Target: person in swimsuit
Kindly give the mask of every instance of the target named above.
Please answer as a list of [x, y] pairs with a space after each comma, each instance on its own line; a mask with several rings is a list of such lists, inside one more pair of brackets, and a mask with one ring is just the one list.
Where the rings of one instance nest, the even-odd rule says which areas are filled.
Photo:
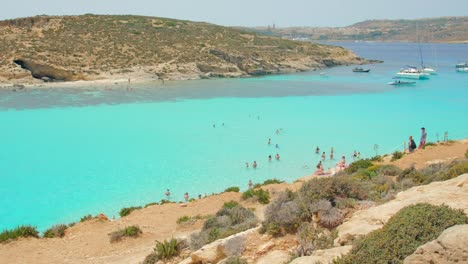
[[278, 153], [275, 155], [275, 158], [278, 162], [280, 159], [280, 155]]
[[331, 147], [330, 158], [330, 160], [333, 160], [334, 156], [334, 149], [335, 148]]
[[321, 156], [322, 160], [325, 160], [326, 159], [326, 155], [324, 151]]
[[189, 199], [189, 197], [188, 192], [187, 191], [184, 195], [184, 198], [187, 203]]
[[252, 166], [255, 170], [257, 168], [257, 164], [255, 160], [252, 165]]
[[428, 132], [426, 132], [424, 127], [422, 127], [421, 130], [421, 135], [419, 149], [423, 149], [426, 143], [427, 133]]
[[272, 156], [270, 154], [268, 157], [269, 162], [273, 161], [272, 160]]
[[319, 148], [317, 145], [315, 152], [317, 154], [319, 154], [320, 149]]

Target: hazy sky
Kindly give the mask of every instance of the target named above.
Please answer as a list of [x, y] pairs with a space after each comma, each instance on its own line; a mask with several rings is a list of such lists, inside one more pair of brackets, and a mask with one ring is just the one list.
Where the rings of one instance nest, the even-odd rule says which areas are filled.
[[130, 14], [166, 17], [198, 21], [204, 21], [222, 25], [260, 26], [275, 23], [279, 26], [344, 26], [368, 19], [383, 19], [416, 18], [443, 16], [468, 16], [468, 0], [0, 0], [0, 20], [44, 14], [51, 15], [73, 15], [89, 13], [98, 14]]

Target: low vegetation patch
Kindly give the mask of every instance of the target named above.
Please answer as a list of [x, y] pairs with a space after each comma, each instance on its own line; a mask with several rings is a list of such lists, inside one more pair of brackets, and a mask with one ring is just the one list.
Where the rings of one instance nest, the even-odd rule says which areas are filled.
[[351, 252], [347, 255], [333, 262], [337, 264], [366, 263], [402, 263], [404, 259], [415, 251], [417, 247], [435, 239], [447, 228], [459, 224], [468, 224], [468, 217], [460, 210], [455, 210], [445, 206], [436, 206], [428, 204], [418, 204], [406, 207], [401, 210], [395, 215], [380, 229], [372, 232], [356, 242]]
[[192, 249], [196, 250], [207, 244], [219, 239], [224, 238], [229, 236], [246, 230], [255, 227], [258, 221], [253, 212], [239, 205], [231, 208], [228, 207], [224, 207], [217, 212], [215, 216], [208, 218], [204, 224], [201, 232], [192, 235], [190, 244]]
[[82, 217], [81, 216], [80, 222], [83, 222], [93, 219], [93, 216], [91, 214], [87, 214], [89, 215], [86, 215]]
[[60, 225], [56, 225], [48, 229], [44, 232], [43, 237], [50, 238], [58, 237], [62, 237], [65, 235], [65, 231], [68, 227], [69, 226], [62, 224], [58, 224]]
[[157, 241], [152, 253], [147, 256], [146, 257], [143, 262], [143, 264], [154, 264], [161, 260], [163, 260], [161, 261], [167, 260], [179, 255], [182, 250], [186, 247], [186, 243], [183, 243], [183, 242], [173, 238], [169, 240], [165, 240], [161, 242]]
[[404, 153], [403, 153], [399, 151], [394, 151], [396, 152], [393, 152], [391, 160], [392, 162], [400, 159], [403, 157]]
[[351, 163], [345, 170], [346, 173], [351, 174], [356, 172], [360, 169], [366, 169], [374, 165], [371, 160], [366, 159], [362, 159]]
[[132, 207], [122, 208], [119, 213], [120, 216], [123, 217], [128, 215], [132, 212], [136, 210], [138, 210], [142, 208], [141, 206], [135, 206], [137, 207]]
[[262, 189], [250, 189], [248, 190], [242, 194], [242, 198], [245, 200], [246, 199], [252, 198], [257, 200], [259, 203], [263, 204], [267, 204], [271, 201], [269, 201], [270, 197], [269, 192]]
[[264, 181], [264, 182], [260, 184], [260, 183], [255, 184], [254, 187], [255, 188], [256, 188], [268, 185], [275, 184], [280, 184], [285, 182], [283, 181], [275, 178], [273, 179], [268, 179]]
[[229, 257], [222, 263], [227, 264], [246, 264], [248, 263], [247, 260], [244, 259], [239, 256], [231, 256]]
[[110, 238], [110, 242], [112, 243], [120, 241], [124, 238], [127, 237], [131, 237], [135, 238], [141, 235], [142, 233], [141, 229], [137, 226], [130, 226], [116, 231], [115, 231], [109, 234]]
[[33, 237], [37, 238], [39, 237], [39, 233], [36, 228], [36, 227], [25, 225], [21, 226], [19, 226], [13, 229], [9, 230], [4, 230], [4, 231], [0, 233], [0, 242], [4, 242], [22, 237], [26, 238], [27, 237]]
[[150, 206], [157, 205], [159, 204], [156, 202], [152, 202], [147, 204], [143, 207], [146, 208]]
[[240, 188], [238, 187], [230, 187], [224, 190], [226, 191], [223, 192], [239, 192], [240, 190]]
[[231, 209], [235, 207], [239, 206], [239, 203], [235, 201], [228, 201], [230, 202], [226, 202], [223, 204], [223, 208]]

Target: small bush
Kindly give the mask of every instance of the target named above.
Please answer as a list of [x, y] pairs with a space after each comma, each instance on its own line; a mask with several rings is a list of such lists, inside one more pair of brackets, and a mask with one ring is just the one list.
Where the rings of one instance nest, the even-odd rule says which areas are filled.
[[23, 225], [25, 226], [20, 226], [15, 228], [11, 230], [5, 230], [1, 233], [0, 234], [0, 242], [4, 242], [10, 240], [16, 239], [22, 237], [26, 238], [27, 237], [33, 237], [37, 238], [39, 237], [39, 233], [36, 228], [37, 227]]
[[225, 202], [223, 206], [223, 208], [231, 209], [237, 206], [239, 206], [239, 203], [235, 201], [228, 201], [230, 202]]
[[130, 226], [116, 231], [115, 231], [109, 234], [111, 243], [117, 242], [121, 240], [125, 237], [133, 237], [135, 238], [142, 234], [142, 233], [141, 229], [137, 226]]
[[361, 180], [369, 180], [378, 175], [377, 174], [374, 170], [368, 169], [373, 167], [372, 166], [367, 169], [360, 169], [353, 175], [353, 179], [354, 178]]
[[350, 263], [401, 263], [406, 257], [414, 252], [417, 247], [435, 239], [447, 228], [459, 224], [468, 224], [468, 217], [460, 210], [454, 210], [445, 205], [441, 206], [436, 206], [428, 204], [417, 204], [403, 208], [386, 223], [382, 229], [374, 231], [357, 241], [351, 252], [347, 255], [334, 262], [339, 264]]
[[466, 156], [464, 157], [468, 159], [468, 149], [467, 149], [464, 156]]
[[256, 189], [258, 190], [252, 189], [250, 189], [248, 190], [242, 194], [242, 198], [245, 200], [245, 199], [254, 198], [259, 202], [262, 204], [268, 204], [270, 196], [269, 197], [269, 192], [262, 189]]
[[232, 208], [224, 207], [217, 212], [215, 216], [208, 218], [205, 222], [201, 232], [192, 235], [190, 244], [191, 244], [192, 249], [196, 250], [209, 243], [214, 241], [246, 230], [257, 225], [257, 220], [253, 212], [239, 205]]
[[68, 227], [67, 225], [61, 224], [60, 225], [56, 225], [50, 228], [45, 231], [43, 237], [50, 238], [58, 237], [62, 237], [65, 235], [65, 231]]
[[423, 174], [417, 171], [417, 170], [413, 168], [409, 168], [404, 170], [398, 175], [398, 181], [400, 181], [400, 182], [405, 179], [409, 179], [413, 181], [414, 183], [419, 185], [420, 184], [424, 183], [427, 179], [427, 177]]
[[399, 151], [394, 151], [396, 152], [393, 152], [391, 160], [392, 162], [400, 159], [403, 157], [404, 153], [403, 153]]
[[132, 207], [122, 208], [119, 213], [120, 216], [123, 217], [129, 215], [132, 211], [137, 210], [143, 208], [140, 206], [136, 206], [138, 207]]
[[374, 165], [370, 160], [366, 159], [362, 159], [354, 162], [350, 164], [348, 168], [345, 169], [345, 172], [349, 174], [352, 174], [356, 172], [360, 169], [366, 169]]
[[224, 190], [226, 191], [223, 192], [239, 192], [240, 190], [240, 188], [238, 187], [230, 187]]
[[80, 219], [80, 222], [83, 222], [93, 219], [93, 216], [89, 214], [84, 216]]
[[254, 188], [258, 188], [264, 186], [272, 184], [280, 184], [285, 182], [278, 179], [274, 178], [276, 179], [268, 179], [263, 182], [264, 183], [258, 184], [258, 183], [254, 185]]
[[322, 226], [330, 229], [339, 226], [343, 221], [344, 217], [341, 211], [334, 207], [327, 210], [323, 210], [318, 212], [319, 220], [319, 224]]
[[149, 203], [144, 206], [144, 208], [146, 208], [150, 206], [157, 205], [159, 204], [156, 202], [151, 202], [153, 203]]
[[298, 243], [297, 254], [299, 256], [305, 256], [312, 255], [313, 251], [321, 249], [325, 249], [333, 247], [333, 242], [337, 235], [335, 231], [331, 232], [325, 229], [319, 227], [315, 227], [309, 223], [302, 223], [298, 230], [296, 235], [296, 239]]
[[164, 240], [163, 242], [157, 241], [156, 240], [156, 245], [154, 249], [154, 251], [160, 260], [161, 259], [168, 259], [173, 257], [179, 255], [180, 251], [181, 250], [179, 246], [180, 242], [176, 239], [172, 238], [170, 241]]
[[185, 223], [191, 220], [192, 218], [188, 216], [187, 217], [186, 215], [181, 217], [177, 220], [177, 224], [180, 224]]
[[377, 170], [377, 174], [381, 175], [390, 176], [398, 176], [401, 172], [402, 170], [399, 168], [393, 165], [381, 165]]
[[447, 166], [447, 169], [439, 172], [440, 173], [436, 174], [434, 180], [441, 181], [443, 181], [451, 179], [459, 176], [463, 174], [468, 173], [468, 164], [467, 160], [462, 162], [455, 162]]
[[295, 197], [291, 195], [287, 192], [284, 192], [279, 195], [277, 199], [270, 204], [265, 211], [265, 220], [262, 224], [264, 231], [273, 236], [280, 236], [286, 233], [295, 233], [301, 222], [301, 211], [297, 203], [294, 199]]
[[429, 146], [437, 146], [437, 144], [433, 142], [428, 142], [424, 145], [424, 149], [425, 148]]
[[248, 262], [244, 259], [238, 256], [231, 256], [229, 257], [222, 263], [227, 264], [247, 264]]
[[377, 155], [375, 156], [371, 158], [370, 157], [370, 161], [375, 162], [383, 162], [383, 157], [379, 155]]

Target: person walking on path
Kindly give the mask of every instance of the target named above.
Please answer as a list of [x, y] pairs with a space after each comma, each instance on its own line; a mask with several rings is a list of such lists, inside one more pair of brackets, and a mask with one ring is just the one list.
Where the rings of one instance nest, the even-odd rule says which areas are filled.
[[422, 127], [421, 130], [421, 135], [419, 149], [423, 149], [426, 143], [427, 133], [424, 127]]

